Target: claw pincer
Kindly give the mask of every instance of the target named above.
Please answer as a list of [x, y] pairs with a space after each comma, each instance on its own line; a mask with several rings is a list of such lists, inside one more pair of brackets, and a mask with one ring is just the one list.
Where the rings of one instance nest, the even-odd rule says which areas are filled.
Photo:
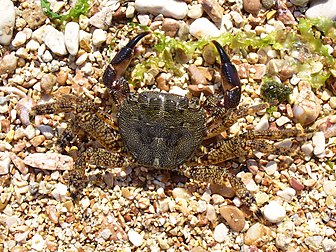
[[112, 60], [109, 65], [105, 71], [103, 75], [103, 81], [105, 84], [109, 84], [120, 78], [124, 73], [128, 66], [132, 58], [134, 53], [134, 49], [137, 43], [144, 37], [151, 33], [148, 31], [140, 34], [135, 37], [128, 42], [128, 44], [119, 51]]
[[220, 70], [222, 78], [222, 83], [224, 90], [224, 107], [227, 108], [233, 108], [237, 107], [240, 101], [241, 95], [241, 86], [240, 81], [237, 70], [233, 64], [231, 62], [228, 56], [221, 45], [216, 41], [212, 41], [214, 44], [220, 56], [221, 64], [221, 68]]

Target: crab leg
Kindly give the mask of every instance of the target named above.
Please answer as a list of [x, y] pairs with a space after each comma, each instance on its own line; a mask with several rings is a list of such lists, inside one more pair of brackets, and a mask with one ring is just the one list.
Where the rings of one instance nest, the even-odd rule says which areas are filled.
[[112, 60], [106, 69], [103, 75], [103, 81], [106, 87], [108, 87], [111, 95], [115, 102], [120, 105], [122, 101], [129, 93], [129, 87], [127, 81], [122, 77], [131, 61], [133, 57], [135, 45], [144, 37], [151, 33], [148, 31], [139, 34], [128, 42], [128, 44], [119, 51]]
[[229, 181], [236, 194], [241, 200], [244, 205], [248, 206], [257, 218], [262, 221], [263, 220], [263, 216], [259, 208], [257, 207], [255, 198], [253, 196], [246, 188], [244, 184], [240, 179], [230, 172], [225, 168], [218, 166], [212, 165], [208, 165], [190, 166], [182, 165], [184, 166], [180, 169], [186, 177], [200, 181], [211, 183], [219, 185], [223, 185], [227, 181]]

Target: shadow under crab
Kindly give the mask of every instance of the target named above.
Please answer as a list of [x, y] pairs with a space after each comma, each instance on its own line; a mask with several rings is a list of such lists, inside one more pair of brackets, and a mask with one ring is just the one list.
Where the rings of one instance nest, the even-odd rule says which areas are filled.
[[[288, 151], [281, 148], [276, 148], [264, 139], [280, 139], [296, 136], [301, 133], [295, 129], [273, 131], [271, 130], [243, 133], [231, 138], [221, 140], [206, 146], [205, 140], [216, 137], [235, 123], [238, 119], [266, 108], [266, 104], [259, 105], [237, 109], [241, 95], [241, 85], [236, 69], [231, 63], [222, 46], [218, 42], [213, 41], [221, 60], [220, 71], [222, 78], [223, 95], [211, 95], [202, 102], [196, 102], [179, 95], [150, 91], [139, 93], [131, 93], [128, 82], [124, 79], [123, 75], [132, 59], [135, 45], [150, 32], [144, 32], [135, 37], [123, 48], [116, 55], [104, 72], [103, 80], [118, 110], [116, 118], [88, 100], [74, 95], [65, 95], [54, 102], [35, 106], [32, 111], [37, 115], [67, 112], [72, 114], [72, 120], [67, 129], [66, 137], [75, 135], [79, 129], [99, 142], [102, 148], [89, 148], [80, 155], [70, 175], [70, 188], [72, 197], [77, 198], [82, 190], [90, 182], [85, 173], [87, 164], [108, 167], [143, 166], [155, 169], [175, 170], [192, 179], [217, 184], [224, 184], [228, 179], [240, 200], [251, 209], [257, 218], [262, 219], [262, 213], [258, 208], [254, 198], [240, 179], [231, 173], [220, 164], [228, 160], [246, 155], [252, 150], [256, 150], [266, 153]], [[202, 144], [207, 148], [207, 154], [202, 151]]]

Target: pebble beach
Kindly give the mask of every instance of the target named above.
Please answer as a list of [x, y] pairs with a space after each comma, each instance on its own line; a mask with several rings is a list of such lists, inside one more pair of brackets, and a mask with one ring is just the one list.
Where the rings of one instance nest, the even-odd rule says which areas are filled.
[[[285, 251], [290, 252], [313, 251], [336, 252], [336, 174], [335, 170], [336, 136], [336, 1], [280, 0], [148, 0], [123, 1], [119, 0], [36, 1], [0, 0], [0, 251], [22, 252], [29, 251], [65, 251], [69, 252], [94, 251], [189, 251], [194, 252], [217, 251]], [[251, 150], [248, 155], [228, 161], [223, 164], [239, 177], [254, 196], [265, 220], [261, 222], [252, 216], [230, 186], [204, 183], [187, 178], [173, 171], [153, 170], [143, 167], [92, 168], [87, 170], [90, 175], [103, 174], [104, 183], [98, 186], [90, 185], [84, 189], [78, 202], [73, 201], [69, 193], [68, 178], [76, 159], [87, 146], [97, 146], [95, 140], [85, 136], [62, 149], [57, 142], [67, 125], [64, 114], [31, 116], [32, 106], [53, 101], [63, 95], [73, 94], [84, 97], [102, 108], [108, 107], [107, 90], [101, 79], [105, 69], [114, 55], [136, 35], [147, 30], [153, 31], [136, 46], [134, 59], [125, 74], [132, 92], [151, 90], [201, 98], [220, 93], [221, 78], [218, 68], [218, 58], [211, 41], [216, 40], [223, 46], [237, 69], [242, 86], [241, 107], [270, 102], [269, 108], [240, 119], [228, 130], [222, 133], [222, 137], [231, 137], [252, 130], [304, 129], [307, 133], [293, 138], [274, 141], [275, 145], [290, 149], [288, 155], [275, 153], [267, 154]], [[287, 92], [284, 98], [270, 101], [269, 92], [264, 83], [278, 83]]]

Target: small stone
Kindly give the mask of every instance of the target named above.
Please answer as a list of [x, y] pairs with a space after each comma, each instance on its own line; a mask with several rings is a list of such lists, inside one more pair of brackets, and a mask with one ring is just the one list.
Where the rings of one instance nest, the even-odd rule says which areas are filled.
[[336, 243], [333, 239], [327, 238], [325, 238], [322, 242], [322, 247], [323, 251], [327, 252], [330, 251], [335, 251], [336, 247]]
[[267, 243], [270, 239], [271, 232], [269, 228], [259, 223], [257, 223], [253, 225], [247, 230], [245, 237], [245, 244], [248, 245], [256, 245], [256, 246]]
[[272, 175], [278, 170], [278, 166], [276, 162], [274, 161], [270, 161], [266, 164], [265, 169], [265, 170], [268, 175]]
[[177, 187], [172, 190], [172, 192], [173, 198], [176, 199], [180, 198], [185, 199], [190, 199], [191, 195], [189, 192], [188, 192], [183, 188], [182, 188]]
[[188, 69], [190, 76], [191, 82], [194, 86], [195, 85], [201, 84], [206, 85], [208, 82], [205, 75], [203, 73], [198, 67], [194, 65], [190, 65], [188, 68]]
[[0, 59], [0, 75], [4, 74], [5, 73], [10, 74], [14, 72], [17, 67], [18, 59], [15, 55], [14, 53], [10, 53], [12, 54], [8, 54], [3, 57], [1, 61]]
[[313, 152], [314, 148], [312, 144], [310, 143], [304, 143], [301, 147], [302, 152], [306, 155], [304, 156], [311, 156], [311, 155]]
[[67, 54], [67, 50], [66, 50], [64, 38], [64, 34], [53, 27], [52, 26], [48, 26], [47, 30], [46, 28], [46, 33], [44, 39], [44, 41], [47, 47], [54, 53], [61, 56]]
[[304, 185], [298, 180], [294, 177], [291, 177], [289, 183], [290, 181], [290, 184], [293, 188], [294, 189], [298, 191], [302, 190], [304, 189]]
[[57, 79], [55, 75], [50, 73], [48, 74], [43, 74], [42, 78], [41, 79], [40, 86], [41, 84], [41, 90], [45, 92], [46, 94], [50, 94], [52, 91], [54, 86], [55, 86]]
[[323, 189], [326, 194], [332, 196], [336, 197], [336, 181], [333, 181], [325, 180], [323, 184]]
[[271, 9], [275, 4], [275, 0], [262, 0], [262, 4], [265, 9]]
[[334, 1], [332, 0], [328, 0], [324, 1], [312, 1], [310, 6], [306, 12], [305, 13], [306, 17], [310, 18], [323, 17], [327, 17], [331, 19], [336, 20], [336, 6]]
[[313, 135], [312, 139], [312, 143], [314, 147], [314, 152], [313, 150], [314, 155], [318, 156], [324, 153], [325, 151], [326, 144], [325, 141], [325, 137], [323, 132], [317, 132]]
[[269, 125], [268, 116], [267, 117], [266, 115], [262, 117], [255, 127], [256, 132], [257, 131], [261, 131], [269, 129]]
[[134, 246], [138, 247], [142, 245], [143, 241], [143, 236], [138, 233], [132, 229], [131, 228], [128, 232], [128, 237], [130, 241]]
[[196, 19], [202, 17], [203, 13], [202, 5], [200, 4], [196, 4], [194, 5], [190, 5], [189, 7], [188, 14], [187, 14], [189, 18]]
[[264, 215], [267, 220], [273, 223], [277, 223], [282, 221], [286, 216], [286, 212], [285, 208], [276, 201], [270, 201], [269, 204], [264, 207]]
[[25, 43], [27, 39], [26, 33], [22, 31], [20, 31], [14, 36], [16, 37], [12, 40], [12, 44], [14, 47], [18, 47], [24, 44], [25, 44]]
[[34, 137], [29, 141], [32, 145], [32, 146], [36, 147], [43, 143], [45, 140], [45, 136], [43, 135], [39, 135]]
[[200, 0], [199, 2], [202, 6], [204, 11], [207, 13], [211, 20], [215, 23], [220, 24], [221, 21], [223, 16], [224, 10], [224, 8], [215, 0]]
[[87, 52], [83, 53], [80, 57], [78, 57], [76, 61], [76, 65], [80, 66], [81, 65], [85, 63], [88, 57], [88, 53]]
[[173, 0], [135, 0], [135, 10], [140, 13], [149, 13], [155, 15], [161, 14], [165, 17], [171, 17], [177, 19], [183, 19], [187, 14], [188, 10], [188, 6], [185, 2], [181, 1]]
[[193, 23], [192, 22], [189, 28], [189, 31], [191, 35], [197, 38], [208, 37], [218, 37], [220, 34], [220, 32], [218, 28], [210, 21], [206, 18], [201, 17], [201, 18], [196, 19]]
[[52, 170], [69, 170], [73, 168], [73, 161], [72, 157], [56, 153], [31, 153], [24, 158], [24, 163], [33, 167], [41, 169]]
[[0, 0], [0, 44], [3, 45], [9, 45], [12, 37], [15, 24], [15, 17], [16, 17], [14, 5], [12, 1], [8, 0]]
[[118, 9], [120, 5], [120, 3], [117, 3], [117, 5], [107, 6], [102, 8], [102, 10], [96, 13], [91, 17], [90, 16], [89, 22], [91, 25], [99, 29], [107, 29], [111, 24], [112, 19], [114, 11]]
[[47, 17], [43, 11], [40, 4], [36, 2], [31, 2], [28, 4], [28, 8], [25, 8], [22, 12], [22, 16], [26, 22], [28, 26], [32, 29], [34, 29], [44, 24], [45, 21]]
[[95, 29], [92, 36], [92, 44], [95, 46], [99, 46], [103, 44], [106, 40], [107, 36], [107, 32], [101, 29]]
[[260, 0], [243, 0], [243, 7], [245, 11], [252, 14], [256, 14], [260, 11], [261, 5]]
[[165, 18], [162, 23], [162, 30], [164, 31], [166, 35], [171, 37], [175, 37], [180, 26], [179, 22], [174, 19], [170, 18]]
[[282, 116], [276, 120], [276, 124], [280, 127], [292, 121], [287, 117], [286, 116]]
[[225, 225], [226, 224], [221, 223], [215, 227], [213, 236], [215, 241], [220, 243], [225, 241], [228, 237], [227, 238], [229, 230]]
[[55, 207], [56, 206], [47, 206], [46, 208], [46, 212], [49, 218], [53, 223], [57, 224], [59, 221], [60, 212], [57, 211]]
[[321, 247], [323, 239], [323, 236], [319, 236], [317, 235], [315, 236], [310, 236], [304, 239], [305, 244], [309, 247], [309, 249], [313, 250], [314, 251], [318, 251]]
[[67, 193], [68, 187], [65, 185], [61, 183], [57, 183], [59, 184], [56, 184], [52, 192], [51, 193], [51, 194], [57, 201], [62, 202], [65, 198]]
[[281, 191], [278, 191], [277, 194], [279, 196], [288, 202], [291, 202], [295, 196], [296, 194], [296, 192], [294, 188], [293, 188], [288, 187]]
[[[211, 204], [207, 204], [206, 211], [206, 216], [209, 221], [213, 221], [216, 220], [217, 217], [215, 207], [212, 205]], [[200, 212], [199, 210], [198, 212]]]
[[237, 207], [228, 205], [229, 206], [222, 206], [219, 210], [219, 211], [221, 215], [228, 223], [230, 227], [233, 231], [238, 232], [242, 231], [245, 225], [245, 214], [238, 208]]
[[26, 45], [26, 49], [29, 51], [37, 51], [39, 49], [40, 45], [37, 41], [32, 39], [32, 40], [29, 41]]
[[11, 161], [10, 157], [8, 152], [0, 152], [0, 175], [4, 175], [9, 173], [9, 169]]
[[31, 241], [32, 245], [31, 243], [31, 248], [37, 251], [43, 251], [45, 247], [45, 241], [41, 235], [37, 233], [32, 237]]
[[70, 54], [75, 56], [77, 54], [79, 46], [79, 33], [80, 27], [79, 29], [79, 24], [75, 22], [68, 22], [65, 27], [64, 34], [64, 40], [67, 50]]

